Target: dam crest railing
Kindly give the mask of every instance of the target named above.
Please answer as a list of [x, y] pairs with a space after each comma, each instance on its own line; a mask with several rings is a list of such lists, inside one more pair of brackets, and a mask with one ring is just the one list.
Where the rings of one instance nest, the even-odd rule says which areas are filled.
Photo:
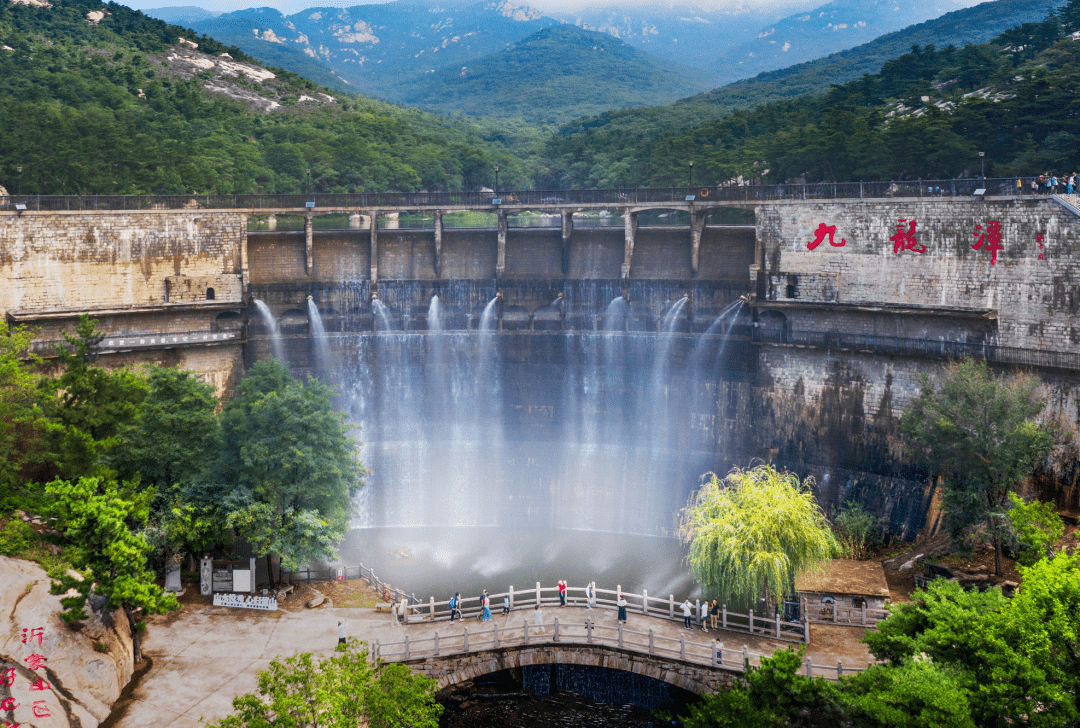
[[[969, 197], [977, 194], [995, 196], [1017, 194], [1016, 178], [987, 179], [911, 180], [792, 184], [733, 184], [659, 188], [636, 188], [446, 192], [261, 194], [100, 195], [17, 195], [0, 198], [0, 210], [95, 211], [215, 209], [260, 210], [393, 209], [514, 208], [633, 207], [638, 206], [739, 205], [765, 202], [839, 199]], [[1026, 184], [1019, 190], [1028, 192]]]

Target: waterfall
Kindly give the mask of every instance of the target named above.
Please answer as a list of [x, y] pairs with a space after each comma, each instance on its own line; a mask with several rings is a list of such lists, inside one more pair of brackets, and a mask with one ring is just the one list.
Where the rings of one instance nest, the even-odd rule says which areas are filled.
[[312, 297], [310, 295], [307, 300], [308, 313], [316, 349], [316, 371], [325, 372], [330, 368], [330, 360], [327, 335], [318, 308]]
[[255, 299], [255, 304], [265, 327], [271, 336], [272, 347], [274, 357], [284, 365], [288, 365], [284, 352], [284, 347], [280, 332], [278, 328], [276, 320], [270, 308], [261, 299]]

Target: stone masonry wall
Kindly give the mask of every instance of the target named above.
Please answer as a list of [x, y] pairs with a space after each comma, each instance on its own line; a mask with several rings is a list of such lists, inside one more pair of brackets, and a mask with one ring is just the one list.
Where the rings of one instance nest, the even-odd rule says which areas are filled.
[[[842, 304], [867, 303], [995, 310], [998, 316], [998, 343], [1004, 346], [1074, 352], [1080, 343], [1080, 255], [1076, 252], [1080, 218], [1056, 202], [1041, 196], [985, 200], [945, 198], [848, 201], [764, 205], [757, 210], [758, 240], [764, 270], [773, 280], [797, 276], [802, 301], [828, 301]], [[1000, 244], [995, 265], [985, 237], [978, 251], [974, 247], [995, 221], [1000, 223]], [[821, 226], [835, 226], [832, 245], [827, 237], [811, 250]], [[900, 225], [902, 230], [899, 253], [895, 239]]]
[[[211, 277], [241, 274], [246, 218], [243, 214], [225, 211], [148, 211], [144, 212], [49, 212], [0, 213], [0, 310], [0, 316], [8, 312], [28, 313], [67, 310], [113, 309], [122, 307], [164, 304], [167, 276]], [[241, 300], [237, 286], [224, 286], [216, 301]]]

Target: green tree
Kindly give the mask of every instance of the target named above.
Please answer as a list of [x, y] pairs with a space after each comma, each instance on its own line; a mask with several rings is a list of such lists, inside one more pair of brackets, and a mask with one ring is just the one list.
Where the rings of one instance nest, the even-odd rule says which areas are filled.
[[703, 695], [701, 701], [691, 706], [689, 716], [682, 718], [682, 724], [688, 728], [766, 728], [772, 726], [777, 728], [836, 725], [841, 715], [840, 693], [835, 684], [821, 677], [812, 679], [798, 673], [803, 665], [804, 651], [788, 648], [776, 651], [771, 657], [762, 656], [760, 667], [747, 664], [745, 675], [736, 681], [730, 690], [721, 689], [717, 693]]
[[283, 568], [294, 570], [302, 563], [315, 558], [336, 558], [335, 544], [344, 536], [355, 493], [361, 487], [364, 470], [357, 457], [357, 445], [344, 415], [333, 410], [331, 388], [310, 377], [305, 384], [292, 380], [284, 366], [275, 360], [258, 362], [239, 386], [238, 396], [226, 404], [222, 414], [222, 449], [212, 481], [217, 491], [204, 492], [203, 498], [221, 497], [228, 525], [252, 544], [258, 556], [280, 555]]
[[833, 519], [833, 528], [843, 557], [853, 559], [867, 559], [874, 545], [880, 525], [879, 519], [856, 502], [847, 501]]
[[761, 465], [750, 470], [734, 469], [722, 483], [715, 475], [711, 476], [684, 511], [681, 531], [689, 546], [688, 560], [694, 577], [710, 591], [726, 601], [736, 598], [748, 601], [765, 594], [777, 602], [793, 588], [796, 576], [831, 557], [836, 544], [824, 515], [810, 492], [811, 478], [802, 483], [794, 473], [778, 471], [770, 465]]
[[80, 317], [75, 335], [64, 334], [66, 345], [55, 346], [55, 354], [64, 372], [55, 378], [44, 377], [39, 385], [45, 397], [44, 410], [48, 419], [45, 434], [47, 460], [61, 478], [71, 479], [86, 475], [106, 475], [103, 460], [120, 441], [118, 433], [122, 424], [135, 419], [147, 391], [145, 379], [129, 371], [108, 372], [94, 365], [94, 347], [99, 340], [95, 321], [85, 314]]
[[[1080, 718], [1075, 700], [1080, 683], [1080, 660], [1077, 648], [1080, 638], [1080, 555], [1060, 554], [1052, 559], [1043, 559], [1031, 567], [1020, 567], [1025, 579], [1016, 597], [1007, 600], [997, 587], [981, 592], [966, 592], [955, 583], [939, 579], [913, 594], [913, 603], [894, 605], [894, 614], [863, 638], [876, 658], [888, 660], [887, 669], [905, 670], [915, 663], [928, 660], [944, 671], [966, 694], [974, 723], [983, 726], [1073, 726]], [[908, 690], [909, 699], [898, 694], [888, 700], [912, 713], [946, 707], [948, 702], [928, 693], [922, 703]], [[878, 685], [878, 678], [871, 679], [856, 693], [869, 694], [882, 690], [895, 692], [897, 677]], [[863, 698], [867, 711], [884, 696]]]
[[135, 662], [141, 661], [140, 637], [136, 627], [135, 610], [154, 613], [180, 608], [175, 599], [154, 583], [154, 574], [145, 567], [150, 548], [140, 530], [148, 516], [153, 489], [140, 490], [137, 483], [118, 484], [114, 481], [83, 477], [74, 481], [55, 480], [46, 486], [46, 491], [55, 501], [55, 512], [61, 515], [61, 523], [68, 545], [65, 555], [74, 568], [83, 572], [84, 578], [79, 579], [67, 573], [49, 575], [54, 579], [52, 594], [64, 594], [73, 588], [78, 594], [61, 598], [63, 620], [70, 625], [88, 618], [84, 608], [89, 594], [107, 597], [107, 607], [123, 609], [132, 632]]
[[148, 390], [135, 417], [118, 428], [119, 445], [108, 460], [123, 480], [138, 476], [144, 485], [156, 487], [158, 500], [167, 500], [180, 487], [203, 474], [219, 447], [219, 425], [216, 414], [218, 403], [213, 386], [199, 380], [195, 373], [174, 368], [153, 366], [146, 379]]
[[921, 390], [902, 415], [900, 427], [934, 474], [942, 477], [944, 490], [943, 507], [954, 534], [975, 537], [984, 527], [995, 548], [995, 571], [1000, 576], [1003, 539], [1011, 532], [1007, 517], [1008, 493], [1022, 482], [1052, 447], [1054, 438], [1050, 431], [1035, 422], [1035, 417], [1044, 409], [1045, 401], [1037, 392], [1039, 381], [1034, 376], [995, 377], [984, 361], [966, 360], [949, 366], [937, 382], [925, 374], [920, 378]]
[[1008, 516], [1017, 539], [1019, 550], [1016, 560], [1029, 567], [1046, 555], [1049, 547], [1060, 539], [1064, 532], [1064, 522], [1053, 510], [1051, 504], [1034, 500], [1027, 502], [1015, 493], [1010, 493], [1009, 497], [1012, 503]]
[[34, 334], [23, 328], [10, 329], [6, 321], [0, 320], [0, 510], [19, 506], [28, 495], [24, 486], [24, 470], [35, 452], [40, 452], [45, 423], [39, 393], [36, 387], [37, 378], [23, 359]]
[[976, 724], [972, 717], [968, 694], [958, 678], [957, 671], [949, 667], [942, 667], [928, 660], [917, 660], [898, 666], [874, 666], [845, 682], [843, 689], [843, 699], [849, 714], [854, 716], [855, 724], [863, 728], [974, 728]]
[[421, 675], [416, 675], [406, 666], [396, 663], [372, 665], [366, 645], [351, 638], [345, 647], [339, 647], [336, 655], [318, 658], [309, 653], [272, 661], [267, 670], [260, 671], [257, 692], [237, 697], [233, 702], [234, 714], [215, 724], [211, 728], [351, 728], [365, 724], [373, 728], [437, 728], [443, 707], [434, 700], [436, 681]]

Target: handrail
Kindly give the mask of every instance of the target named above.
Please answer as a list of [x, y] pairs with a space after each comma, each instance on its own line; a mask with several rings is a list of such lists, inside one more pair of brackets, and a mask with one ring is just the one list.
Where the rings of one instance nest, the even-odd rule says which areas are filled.
[[[748, 204], [772, 201], [793, 201], [831, 199], [969, 197], [981, 188], [988, 195], [1017, 195], [1016, 177], [989, 179], [907, 180], [835, 183], [779, 184], [728, 184], [685, 187], [457, 192], [255, 194], [105, 195], [14, 195], [0, 198], [0, 210], [15, 210], [18, 203], [30, 211], [148, 210], [219, 209], [258, 210], [295, 209], [306, 212], [310, 202], [316, 209], [442, 209], [460, 207], [553, 207], [605, 205], [630, 207], [640, 205], [734, 203]], [[1027, 192], [1026, 183], [1020, 189]]]
[[[647, 655], [679, 660], [686, 663], [744, 673], [749, 665], [761, 664], [762, 653], [751, 653], [744, 644], [741, 650], [728, 648], [718, 641], [690, 642], [683, 634], [677, 639], [656, 633], [653, 629], [645, 631], [627, 629], [621, 622], [616, 627], [587, 620], [582, 623], [562, 622], [556, 617], [552, 622], [532, 623], [525, 619], [520, 627], [500, 627], [493, 621], [490, 631], [482, 629], [472, 632], [464, 625], [460, 634], [455, 633], [415, 639], [408, 635], [404, 641], [384, 643], [375, 639], [371, 654], [374, 661], [404, 661], [472, 653], [498, 648], [538, 645], [566, 645], [611, 647]], [[865, 668], [845, 666], [839, 660], [835, 666], [815, 665], [807, 655], [804, 668], [807, 677], [821, 677], [837, 679], [848, 673], [862, 672]]]
[[991, 343], [976, 343], [918, 339], [828, 331], [796, 330], [758, 327], [752, 329], [751, 339], [754, 343], [787, 345], [856, 350], [877, 353], [914, 355], [945, 358], [975, 357], [994, 362], [1064, 369], [1080, 369], [1080, 353], [1041, 350], [1002, 346]]

